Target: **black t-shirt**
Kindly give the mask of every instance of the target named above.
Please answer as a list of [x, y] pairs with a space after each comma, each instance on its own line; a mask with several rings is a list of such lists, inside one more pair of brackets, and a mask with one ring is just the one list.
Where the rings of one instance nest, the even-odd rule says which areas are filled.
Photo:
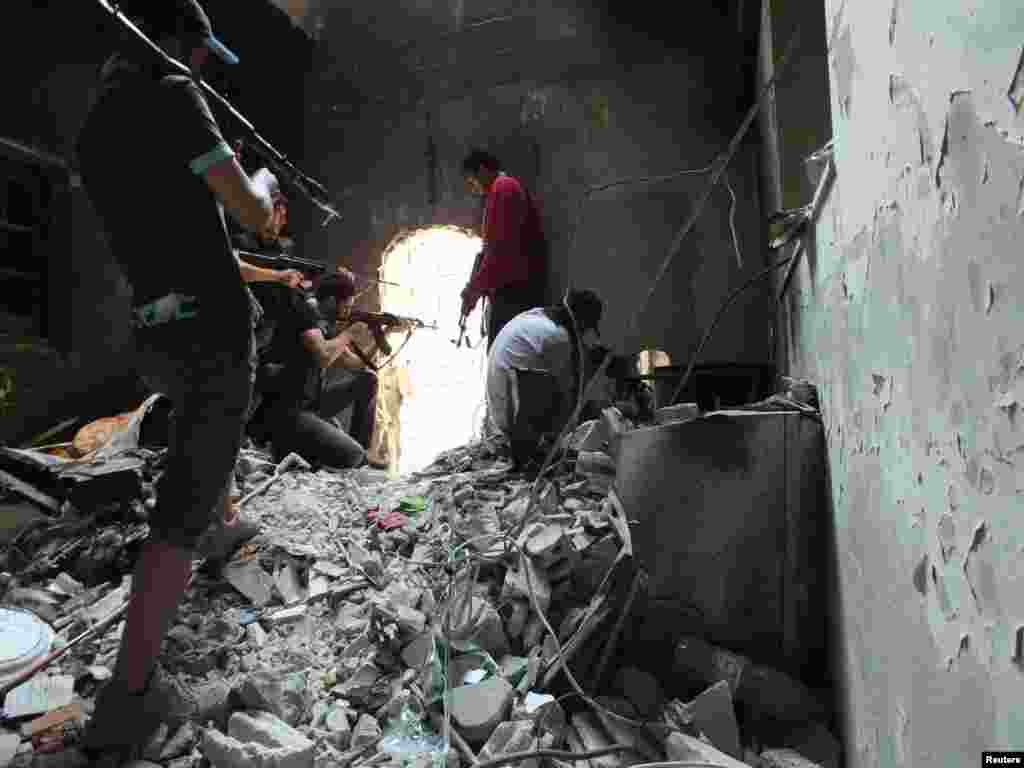
[[306, 401], [315, 397], [318, 378], [318, 360], [303, 344], [303, 334], [307, 331], [321, 328], [321, 319], [318, 311], [307, 302], [305, 295], [301, 290], [274, 283], [258, 282], [250, 286], [263, 310], [263, 329], [270, 337], [269, 344], [260, 351], [259, 363], [283, 366], [283, 370], [274, 376], [273, 391], [267, 393], [297, 401]]
[[251, 331], [251, 308], [226, 229], [223, 209], [202, 176], [213, 165], [233, 155], [195, 82], [184, 76], [160, 77], [122, 62], [106, 67], [97, 94], [76, 143], [82, 180], [95, 209], [103, 223], [111, 249], [134, 293], [133, 304], [138, 307], [171, 292], [198, 297], [200, 322], [209, 333], [234, 340], [246, 338]]

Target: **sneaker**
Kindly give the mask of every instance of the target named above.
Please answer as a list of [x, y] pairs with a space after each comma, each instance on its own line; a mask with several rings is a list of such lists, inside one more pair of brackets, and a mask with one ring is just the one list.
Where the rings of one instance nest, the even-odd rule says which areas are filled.
[[390, 466], [390, 462], [382, 462], [367, 456], [364, 465], [373, 469], [385, 471], [388, 470]]

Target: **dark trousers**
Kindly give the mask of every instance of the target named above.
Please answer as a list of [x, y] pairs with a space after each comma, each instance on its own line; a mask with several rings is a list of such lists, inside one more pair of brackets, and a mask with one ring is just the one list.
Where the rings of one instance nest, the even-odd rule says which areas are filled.
[[488, 352], [503, 327], [518, 314], [543, 305], [544, 298], [542, 288], [532, 283], [521, 285], [507, 286], [496, 291], [489, 299], [488, 336]]
[[170, 432], [165, 471], [157, 482], [157, 506], [150, 518], [150, 538], [190, 550], [209, 524], [221, 514], [220, 504], [233, 474], [251, 398], [256, 363], [251, 331], [247, 339], [240, 334], [234, 345], [224, 345], [210, 324], [199, 319], [181, 319], [157, 326], [135, 330], [135, 339], [140, 374], [150, 388], [169, 397], [176, 415]]
[[[337, 410], [328, 416], [321, 403], [314, 402], [298, 388], [279, 384], [283, 373], [272, 366], [262, 366], [257, 377], [257, 388], [261, 393], [262, 401], [249, 423], [249, 432], [255, 439], [272, 441], [278, 461], [290, 452], [297, 453], [312, 464], [336, 468], [348, 468], [360, 466], [365, 459], [365, 449], [357, 440], [328, 420]], [[342, 398], [333, 392], [326, 402], [335, 409]], [[354, 394], [360, 395], [359, 387], [353, 387]]]
[[364, 449], [368, 451], [374, 430], [378, 387], [378, 379], [376, 374], [368, 370], [344, 370], [332, 369], [327, 372], [320, 396], [318, 412], [321, 417], [329, 420], [337, 417], [351, 405], [352, 409], [348, 433]]
[[296, 403], [277, 398], [270, 398], [263, 403], [250, 424], [250, 434], [259, 439], [272, 441], [275, 459], [279, 461], [293, 451], [314, 465], [345, 469], [361, 466], [365, 458], [365, 451], [353, 438], [309, 409]]

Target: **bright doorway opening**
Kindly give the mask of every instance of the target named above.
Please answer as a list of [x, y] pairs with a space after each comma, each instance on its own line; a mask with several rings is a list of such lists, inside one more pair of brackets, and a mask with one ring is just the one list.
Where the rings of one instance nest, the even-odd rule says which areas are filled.
[[397, 237], [384, 253], [381, 279], [399, 286], [381, 285], [381, 304], [384, 311], [437, 324], [438, 330], [417, 330], [394, 361], [408, 372], [410, 391], [402, 401], [400, 415], [398, 472], [403, 474], [424, 469], [442, 452], [467, 443], [479, 434], [484, 415], [486, 344], [480, 341], [481, 303], [467, 321], [467, 336], [476, 349], [455, 346], [461, 301], [460, 297], [481, 246], [481, 239], [467, 230], [447, 226], [422, 229]]

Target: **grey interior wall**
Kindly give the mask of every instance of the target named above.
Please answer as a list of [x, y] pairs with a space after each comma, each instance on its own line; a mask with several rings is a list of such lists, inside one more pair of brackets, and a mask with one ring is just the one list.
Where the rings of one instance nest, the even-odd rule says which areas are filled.
[[[592, 196], [570, 251], [580, 200], [588, 188], [625, 178], [647, 177], [708, 166], [739, 124], [741, 81], [735, 62], [740, 46], [731, 32], [732, 17], [715, 18], [708, 9], [694, 9], [693, 26], [676, 47], [651, 41], [597, 8], [581, 3], [467, 2], [385, 3], [355, 10], [328, 3], [306, 14], [306, 24], [337, 56], [333, 69], [315, 74], [310, 89], [319, 118], [310, 122], [306, 150], [330, 188], [344, 190], [346, 220], [323, 229], [313, 228], [304, 239], [307, 249], [364, 269], [375, 267], [385, 246], [400, 230], [439, 223], [474, 224], [478, 205], [464, 190], [458, 169], [467, 148], [477, 143], [491, 148], [502, 157], [508, 171], [525, 178], [540, 202], [551, 249], [550, 298], [557, 299], [568, 285], [592, 288], [607, 298], [607, 338], [619, 348], [658, 347], [682, 363], [727, 293], [764, 265], [757, 183], [757, 152], [752, 143], [743, 147], [727, 176], [737, 198], [735, 224], [742, 261], [735, 256], [729, 225], [730, 196], [724, 186], [715, 196], [640, 320], [639, 335], [627, 340], [623, 334], [707, 176], [689, 174], [664, 183], [621, 186]], [[768, 359], [771, 341], [766, 289], [759, 288], [737, 302], [706, 351], [704, 358], [750, 362]], [[437, 175], [432, 183], [427, 152], [431, 136], [437, 150]]]
[[997, 0], [963, 3], [906, 0], [884, 3], [826, 1], [837, 180], [814, 233], [815, 258], [803, 262], [789, 306], [798, 321], [789, 331], [791, 370], [816, 380], [821, 390], [829, 446], [841, 592], [848, 764], [855, 768], [976, 765], [984, 748], [1024, 748], [1024, 671], [1019, 653], [1024, 607], [1021, 561], [1024, 434], [1019, 413], [1024, 383], [1024, 349], [1020, 337], [1024, 274], [1020, 268], [1021, 193], [1024, 171], [1021, 61], [1024, 19], [1017, 5]]

